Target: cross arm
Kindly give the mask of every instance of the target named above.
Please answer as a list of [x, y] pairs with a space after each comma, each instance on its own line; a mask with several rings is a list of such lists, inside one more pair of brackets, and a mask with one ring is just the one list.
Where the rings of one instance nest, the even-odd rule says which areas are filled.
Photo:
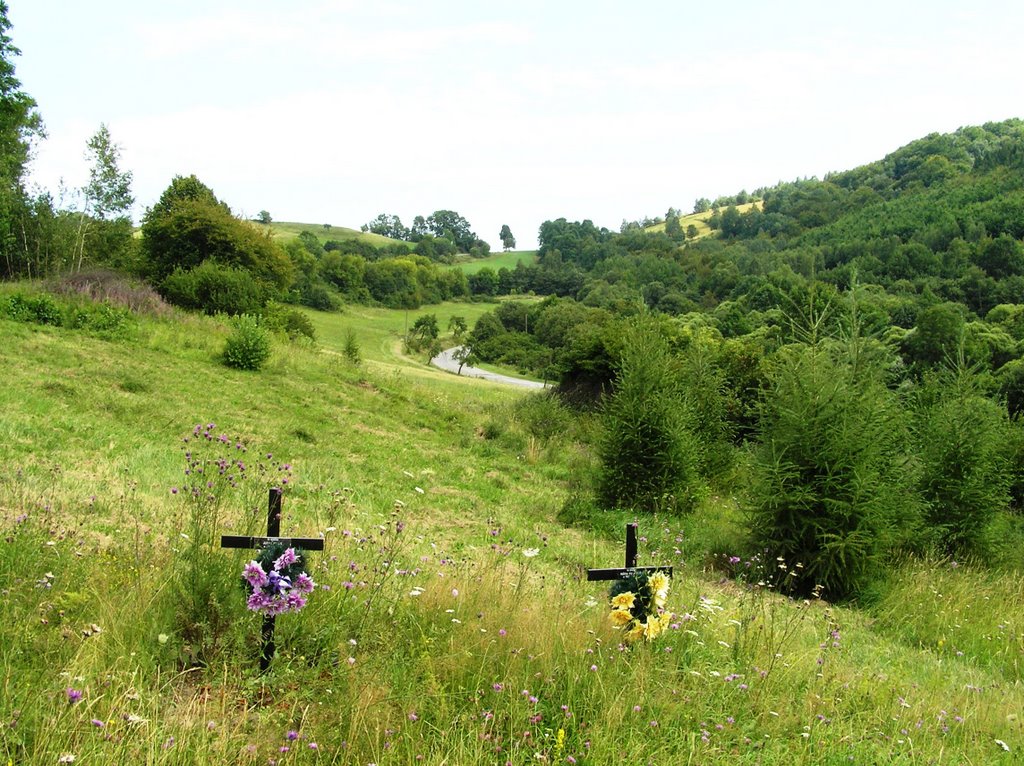
[[652, 573], [656, 571], [665, 572], [670, 578], [673, 573], [673, 567], [652, 566], [648, 567], [613, 568], [601, 569], [587, 569], [587, 581], [599, 581], [616, 580], [632, 572], [648, 572]]
[[298, 547], [312, 551], [324, 551], [324, 540], [320, 538], [300, 538], [269, 536], [265, 537], [253, 536], [221, 535], [221, 548], [244, 549], [262, 548], [267, 542], [278, 542], [288, 547]]

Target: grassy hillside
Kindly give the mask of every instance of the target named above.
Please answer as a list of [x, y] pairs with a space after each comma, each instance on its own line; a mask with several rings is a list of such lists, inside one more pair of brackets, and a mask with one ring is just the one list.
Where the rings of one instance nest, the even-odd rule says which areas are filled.
[[[699, 239], [710, 235], [713, 231], [707, 223], [714, 213], [710, 210], [703, 213], [693, 213], [680, 216], [679, 221], [684, 234], [691, 224], [697, 228], [697, 236], [692, 239]], [[756, 207], [763, 207], [763, 203], [759, 201], [734, 206], [739, 212], [744, 213]], [[644, 230], [650, 233], [656, 233], [665, 231], [665, 222], [651, 225]]]
[[536, 251], [510, 251], [493, 253], [486, 258], [459, 261], [454, 266], [468, 275], [477, 273], [484, 268], [490, 268], [496, 272], [502, 268], [514, 269], [519, 262], [529, 266], [536, 262]]
[[315, 235], [322, 243], [330, 240], [341, 241], [352, 239], [365, 241], [376, 247], [399, 244], [412, 248], [411, 244], [379, 235], [339, 226], [292, 222], [274, 222], [268, 225], [259, 225], [264, 229], [270, 231], [275, 239], [283, 242], [298, 236], [300, 232], [306, 231]]
[[[1024, 596], [1018, 579], [947, 562], [910, 562], [867, 611], [781, 598], [773, 592], [786, 562], [728, 562], [738, 528], [735, 501], [715, 496], [689, 518], [641, 518], [641, 561], [675, 565], [670, 628], [655, 642], [627, 647], [608, 621], [604, 585], [584, 581], [585, 568], [620, 562], [623, 515], [612, 514], [568, 527], [573, 483], [592, 467], [587, 420], [578, 420], [544, 397], [435, 374], [389, 351], [403, 312], [353, 313], [314, 316], [323, 341], [318, 349], [276, 341], [268, 368], [257, 374], [232, 371], [217, 361], [228, 328], [202, 317], [140, 318], [113, 336], [0, 319], [5, 386], [0, 387], [0, 575], [5, 619], [0, 622], [0, 756], [17, 763], [200, 763], [688, 763], [1013, 763], [1023, 749]], [[278, 655], [267, 675], [257, 669], [259, 618], [246, 612], [239, 577], [248, 555], [219, 549], [217, 535], [260, 528], [268, 486], [285, 485], [284, 533], [325, 537], [327, 550], [310, 558], [318, 588], [304, 611], [278, 619]], [[348, 322], [355, 328], [369, 362], [357, 367], [332, 352]]]

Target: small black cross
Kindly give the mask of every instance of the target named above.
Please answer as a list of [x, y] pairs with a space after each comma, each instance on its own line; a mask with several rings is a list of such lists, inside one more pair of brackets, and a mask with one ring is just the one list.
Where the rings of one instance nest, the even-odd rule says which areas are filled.
[[[281, 506], [283, 493], [281, 488], [270, 488], [269, 494], [266, 537], [227, 535], [221, 536], [221, 547], [234, 549], [261, 548], [269, 542], [279, 542], [287, 547], [300, 547], [304, 549], [320, 551], [324, 550], [324, 540], [320, 538], [294, 538], [280, 537]], [[261, 671], [266, 671], [275, 652], [274, 636], [275, 616], [264, 615], [262, 630], [262, 648], [260, 664]]]
[[672, 567], [655, 566], [649, 567], [636, 567], [637, 551], [637, 523], [627, 523], [626, 528], [626, 551], [624, 568], [587, 569], [587, 581], [597, 581], [616, 580], [632, 572], [643, 571], [649, 572], [662, 571], [671, 577], [673, 571]]

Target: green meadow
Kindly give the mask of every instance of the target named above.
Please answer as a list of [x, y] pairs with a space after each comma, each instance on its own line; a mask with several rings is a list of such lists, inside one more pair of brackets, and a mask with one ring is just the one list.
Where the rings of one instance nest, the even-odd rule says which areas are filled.
[[496, 272], [502, 268], [514, 269], [520, 263], [530, 265], [536, 262], [537, 258], [536, 251], [509, 251], [505, 252], [494, 253], [486, 258], [467, 260], [457, 262], [454, 266], [468, 275], [477, 273], [484, 268], [490, 268]]
[[[847, 606], [783, 598], [774, 592], [797, 562], [730, 559], [743, 527], [739, 498], [718, 494], [685, 517], [580, 516], [572, 498], [594, 469], [595, 419], [571, 415], [550, 397], [445, 375], [400, 352], [406, 313], [353, 307], [340, 314], [309, 313], [319, 335], [315, 345], [274, 338], [270, 360], [260, 373], [228, 369], [219, 360], [229, 328], [218, 319], [173, 313], [75, 329], [0, 318], [4, 383], [0, 390], [0, 605], [0, 755], [10, 764], [103, 763], [588, 764], [1011, 764], [1024, 749], [1024, 590], [1018, 573], [989, 572], [965, 562], [908, 560], [868, 603]], [[220, 549], [219, 534], [260, 532], [270, 486], [284, 487], [283, 534], [324, 537], [326, 551], [308, 555], [316, 588], [305, 610], [277, 618], [277, 655], [267, 673], [258, 671], [260, 618], [246, 610], [240, 572], [253, 553]], [[657, 640], [627, 645], [610, 623], [606, 584], [586, 582], [586, 568], [621, 565], [624, 524], [639, 521], [641, 563], [675, 567], [668, 603], [672, 623]], [[473, 323], [485, 304], [447, 304], [408, 314], [436, 313], [442, 329], [454, 313]], [[38, 288], [24, 283], [0, 286], [0, 305]], [[351, 329], [364, 359], [356, 365], [340, 352]]]
[[322, 242], [331, 241], [360, 240], [379, 248], [387, 245], [402, 244], [412, 249], [411, 243], [406, 243], [377, 234], [329, 224], [318, 224], [295, 222], [274, 222], [268, 225], [259, 223], [260, 228], [269, 232], [274, 239], [280, 242], [286, 242], [297, 237], [301, 232], [308, 232], [314, 235]]

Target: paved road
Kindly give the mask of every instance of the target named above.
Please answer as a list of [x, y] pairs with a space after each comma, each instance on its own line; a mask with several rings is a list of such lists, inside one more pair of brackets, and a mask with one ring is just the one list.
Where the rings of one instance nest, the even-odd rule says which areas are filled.
[[[511, 377], [490, 372], [482, 369], [464, 365], [461, 370], [461, 375], [467, 377], [480, 378], [495, 382], [503, 383], [538, 389], [544, 388], [545, 384], [541, 382]], [[459, 374], [459, 363], [454, 357], [455, 352], [462, 347], [455, 347], [442, 352], [431, 360], [431, 364], [443, 370], [454, 373]]]

